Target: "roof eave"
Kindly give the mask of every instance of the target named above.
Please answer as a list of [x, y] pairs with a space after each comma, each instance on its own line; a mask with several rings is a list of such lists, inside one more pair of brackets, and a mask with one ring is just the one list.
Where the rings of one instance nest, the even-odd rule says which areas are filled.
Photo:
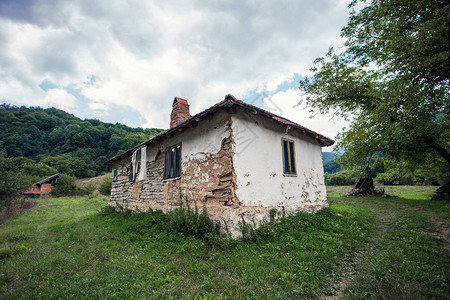
[[206, 116], [223, 109], [228, 109], [234, 106], [239, 106], [245, 109], [248, 109], [266, 116], [274, 121], [285, 124], [273, 117], [275, 116], [292, 123], [290, 126], [304, 133], [317, 140], [323, 148], [325, 146], [330, 146], [334, 144], [334, 140], [330, 139], [291, 121], [284, 118], [279, 117], [272, 113], [239, 100], [231, 99], [227, 95], [224, 100], [205, 110], [193, 116], [189, 119], [173, 127], [163, 131], [151, 138], [141, 143], [119, 155], [113, 157], [105, 162], [104, 165], [111, 165], [115, 162], [125, 157], [129, 156], [137, 149], [147, 144], [155, 143], [161, 139], [171, 136], [171, 135], [182, 131], [192, 123], [197, 123]]

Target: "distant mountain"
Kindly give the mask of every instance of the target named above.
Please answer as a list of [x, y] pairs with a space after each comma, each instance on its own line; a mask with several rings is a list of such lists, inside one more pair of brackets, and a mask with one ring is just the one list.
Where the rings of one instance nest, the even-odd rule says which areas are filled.
[[323, 158], [323, 163], [325, 164], [331, 161], [335, 160], [336, 156], [337, 155], [333, 152], [322, 152]]
[[155, 129], [132, 128], [118, 123], [114, 124], [106, 123], [93, 119], [87, 119], [83, 120], [71, 114], [55, 108], [44, 109], [39, 107], [12, 106], [3, 103], [0, 107], [0, 149], [6, 152], [7, 157], [23, 157], [30, 161], [39, 162], [55, 168], [61, 173], [71, 174], [80, 178], [96, 176], [107, 170], [103, 163], [109, 158], [144, 141], [162, 131], [162, 129]]
[[323, 156], [324, 172], [329, 174], [333, 174], [343, 170], [343, 168], [340, 164], [336, 162], [336, 158], [338, 157], [337, 153], [333, 152], [323, 152], [322, 154]]

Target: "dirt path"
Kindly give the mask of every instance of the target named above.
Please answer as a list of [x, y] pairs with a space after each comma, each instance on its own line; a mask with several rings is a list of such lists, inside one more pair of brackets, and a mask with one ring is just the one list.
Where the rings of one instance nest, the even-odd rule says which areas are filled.
[[446, 249], [448, 251], [450, 251], [450, 225], [441, 218], [437, 217], [431, 217], [431, 221], [437, 232], [425, 232], [431, 236], [440, 238], [440, 240], [441, 241], [437, 242], [437, 245], [442, 247]]
[[[365, 206], [372, 210], [377, 216], [378, 221], [376, 227], [373, 232], [373, 235], [368, 243], [368, 247], [361, 252], [356, 254], [356, 256], [353, 262], [349, 268], [349, 275], [342, 279], [340, 283], [335, 288], [338, 292], [334, 295], [322, 295], [317, 298], [319, 300], [332, 300], [343, 299], [348, 287], [352, 284], [354, 279], [358, 276], [358, 271], [364, 262], [374, 256], [377, 251], [380, 251], [379, 247], [387, 232], [392, 226], [397, 215], [390, 206], [377, 205], [380, 203], [371, 202], [366, 205], [360, 201], [350, 201], [346, 200], [345, 203], [352, 203]], [[372, 204], [377, 204], [375, 208]]]
[[[384, 201], [369, 201], [365, 202], [358, 200], [345, 199], [344, 203], [352, 203], [366, 207], [376, 214], [378, 221], [372, 236], [366, 247], [362, 252], [357, 254], [351, 266], [350, 275], [346, 276], [335, 288], [338, 292], [334, 295], [321, 295], [316, 299], [325, 300], [343, 299], [348, 289], [357, 277], [364, 262], [369, 260], [379, 253], [384, 250], [383, 240], [392, 228], [400, 211], [422, 211], [422, 208], [399, 203], [388, 202]], [[431, 232], [423, 231], [431, 236], [441, 238], [435, 243], [439, 246], [444, 248], [450, 252], [450, 226], [444, 219], [434, 216], [430, 216], [430, 220], [436, 231]]]

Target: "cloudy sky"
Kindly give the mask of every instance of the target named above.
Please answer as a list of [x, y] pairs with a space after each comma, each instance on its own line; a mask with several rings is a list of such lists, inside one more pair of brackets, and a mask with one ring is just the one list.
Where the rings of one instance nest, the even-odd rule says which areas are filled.
[[196, 113], [220, 101], [229, 93], [242, 100], [268, 109], [332, 138], [345, 124], [340, 120], [330, 120], [330, 116], [315, 116], [312, 120], [306, 110], [295, 106], [301, 98], [298, 88], [298, 81], [307, 75], [314, 59], [325, 54], [330, 46], [341, 46], [340, 30], [347, 22], [349, 13], [347, 0], [232, 1], [182, 1], [48, 0], [0, 0], [0, 101], [20, 105], [60, 108], [82, 118], [95, 118], [106, 122], [121, 123], [133, 126], [167, 128], [172, 101], [175, 96], [187, 99], [191, 105], [191, 113]]

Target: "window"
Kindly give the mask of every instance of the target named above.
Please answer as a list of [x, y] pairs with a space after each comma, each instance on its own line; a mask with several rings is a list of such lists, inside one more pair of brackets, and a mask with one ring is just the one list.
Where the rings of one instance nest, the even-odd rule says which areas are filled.
[[134, 182], [134, 176], [135, 178], [133, 169], [133, 165], [131, 162], [129, 169], [129, 182]]
[[118, 173], [117, 175], [118, 171], [119, 170], [115, 169], [113, 171], [113, 181], [117, 181]]
[[296, 174], [295, 160], [294, 141], [289, 140], [285, 139], [282, 139], [283, 155], [283, 166], [284, 174]]
[[165, 155], [165, 160], [164, 179], [175, 178], [180, 177], [181, 159], [181, 145], [176, 145], [166, 150]]

